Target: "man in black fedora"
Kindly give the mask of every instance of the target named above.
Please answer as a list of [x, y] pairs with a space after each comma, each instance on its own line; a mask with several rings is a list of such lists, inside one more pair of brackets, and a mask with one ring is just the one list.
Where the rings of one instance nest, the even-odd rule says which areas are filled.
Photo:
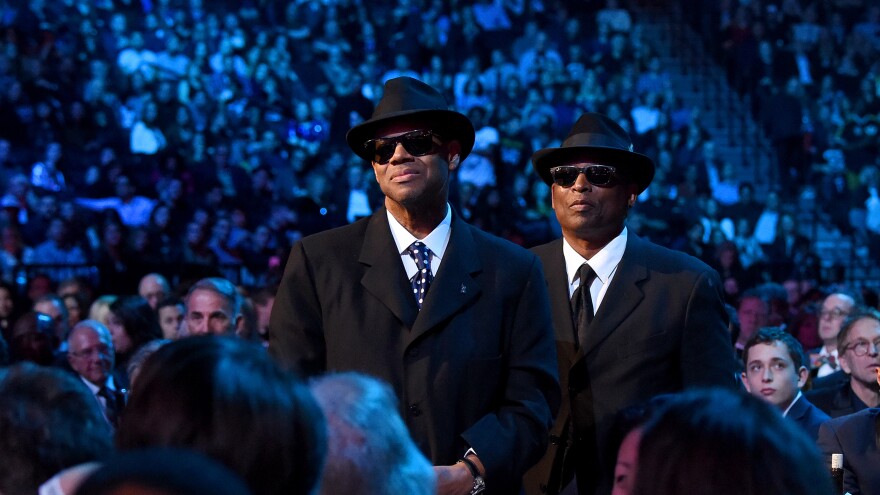
[[371, 162], [376, 179], [385, 197], [383, 209], [353, 224], [310, 236], [294, 245], [275, 302], [270, 324], [270, 352], [278, 359], [308, 375], [328, 371], [355, 370], [390, 382], [400, 401], [400, 412], [416, 443], [435, 465], [439, 493], [478, 493], [484, 485], [486, 493], [518, 493], [522, 475], [546, 451], [547, 433], [559, 404], [558, 378], [548, 299], [540, 263], [534, 254], [468, 225], [448, 205], [450, 176], [473, 148], [474, 128], [464, 115], [447, 109], [446, 101], [436, 90], [418, 80], [402, 77], [389, 80], [372, 118], [350, 129], [346, 138], [354, 153]]
[[602, 114], [588, 113], [580, 117], [561, 147], [538, 150], [533, 156], [533, 166], [543, 181], [551, 186], [552, 206], [563, 231], [563, 238], [533, 249], [542, 261], [550, 296], [563, 396], [562, 408], [551, 431], [551, 444], [543, 460], [526, 476], [527, 493], [575, 493], [572, 480], [575, 476], [577, 494], [610, 493], [617, 447], [609, 434], [618, 411], [656, 396], [698, 386], [735, 386], [735, 367], [719, 277], [714, 270], [691, 256], [655, 245], [625, 227], [627, 213], [654, 177], [654, 162], [647, 156], [634, 152], [629, 135], [615, 122]]

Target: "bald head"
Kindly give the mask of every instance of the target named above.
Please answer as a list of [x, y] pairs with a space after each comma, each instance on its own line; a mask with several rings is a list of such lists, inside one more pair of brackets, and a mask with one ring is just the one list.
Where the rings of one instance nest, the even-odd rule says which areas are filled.
[[160, 274], [152, 273], [143, 277], [140, 281], [138, 289], [138, 294], [145, 299], [146, 299], [152, 309], [156, 310], [159, 302], [170, 294], [170, 286], [166, 278]]

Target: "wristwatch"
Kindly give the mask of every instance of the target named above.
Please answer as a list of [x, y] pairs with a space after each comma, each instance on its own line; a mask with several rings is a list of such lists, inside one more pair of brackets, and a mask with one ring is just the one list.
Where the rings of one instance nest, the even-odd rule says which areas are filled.
[[474, 479], [473, 485], [470, 492], [470, 495], [477, 495], [483, 493], [485, 490], [485, 480], [480, 474], [475, 463], [466, 457], [461, 458], [459, 462], [461, 462], [468, 468]]

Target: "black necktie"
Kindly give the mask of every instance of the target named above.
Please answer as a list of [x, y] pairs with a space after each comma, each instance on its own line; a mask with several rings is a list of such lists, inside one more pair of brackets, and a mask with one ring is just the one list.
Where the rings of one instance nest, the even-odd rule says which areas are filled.
[[571, 301], [573, 313], [573, 320], [577, 333], [579, 346], [583, 347], [587, 334], [587, 330], [593, 318], [594, 314], [592, 299], [590, 291], [590, 286], [596, 277], [596, 273], [592, 269], [588, 263], [583, 263], [577, 272], [580, 280], [580, 285], [573, 293]]
[[430, 265], [430, 260], [431, 252], [424, 243], [420, 241], [416, 241], [408, 247], [408, 251], [417, 266], [418, 270], [411, 281], [414, 296], [420, 310], [422, 308], [423, 302], [429, 287], [433, 280], [433, 276]]
[[103, 387], [98, 391], [97, 395], [104, 398], [105, 406], [105, 412], [108, 420], [114, 427], [118, 426], [118, 422], [119, 414], [123, 406], [123, 400], [121, 396], [117, 391], [111, 390], [106, 387]]

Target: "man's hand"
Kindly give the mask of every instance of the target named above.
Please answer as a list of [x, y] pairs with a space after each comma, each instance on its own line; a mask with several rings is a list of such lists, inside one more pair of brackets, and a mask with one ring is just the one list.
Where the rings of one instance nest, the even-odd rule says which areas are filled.
[[434, 470], [437, 480], [437, 495], [468, 495], [473, 487], [474, 479], [467, 467], [460, 462], [450, 466], [434, 466]]

